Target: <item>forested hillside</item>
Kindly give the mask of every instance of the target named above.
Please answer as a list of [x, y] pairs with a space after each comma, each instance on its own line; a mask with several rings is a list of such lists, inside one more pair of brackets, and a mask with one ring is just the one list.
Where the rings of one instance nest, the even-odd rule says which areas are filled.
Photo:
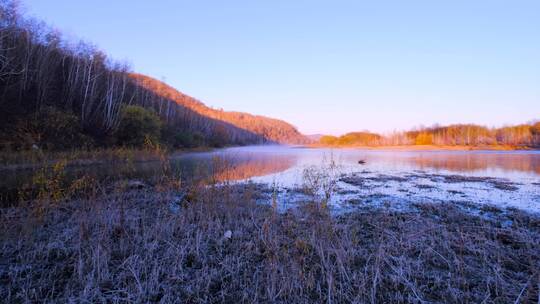
[[261, 136], [266, 139], [274, 142], [285, 143], [307, 143], [311, 141], [303, 135], [294, 127], [285, 121], [261, 116], [252, 115], [247, 113], [226, 111], [214, 109], [209, 107], [197, 100], [180, 92], [174, 88], [156, 79], [140, 74], [131, 74], [132, 78], [145, 88], [162, 97], [175, 102], [205, 117], [229, 123], [237, 127]]
[[497, 128], [490, 128], [482, 126], [470, 124], [461, 124], [446, 126], [436, 126], [428, 128], [420, 128], [416, 130], [402, 132], [398, 132], [385, 136], [367, 132], [361, 132], [349, 133], [339, 137], [331, 136], [324, 136], [320, 139], [320, 143], [324, 145], [337, 146], [355, 146], [406, 145], [437, 145], [460, 146], [476, 146], [505, 145], [519, 147], [540, 147], [540, 122]]
[[[274, 142], [296, 143], [305, 141], [302, 135], [293, 127], [285, 122], [242, 113], [224, 112], [214, 110], [162, 83], [147, 77], [133, 74], [128, 67], [109, 58], [91, 44], [79, 42], [75, 43], [63, 39], [60, 33], [47, 27], [43, 23], [25, 18], [20, 15], [15, 1], [0, 0], [0, 149], [23, 149], [33, 147], [56, 149], [68, 149], [86, 146], [130, 145], [135, 143], [158, 144], [162, 143], [175, 147], [238, 145]], [[140, 134], [142, 138], [133, 138], [134, 134]]]

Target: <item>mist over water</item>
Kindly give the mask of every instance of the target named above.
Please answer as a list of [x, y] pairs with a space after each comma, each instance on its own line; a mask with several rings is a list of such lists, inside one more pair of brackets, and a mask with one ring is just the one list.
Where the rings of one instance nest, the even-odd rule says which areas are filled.
[[[489, 177], [528, 179], [534, 180], [540, 178], [540, 151], [401, 151], [379, 150], [345, 149], [332, 149], [328, 148], [310, 149], [296, 147], [276, 146], [252, 146], [248, 147], [228, 148], [211, 152], [186, 154], [174, 159], [173, 162], [180, 164], [198, 163], [203, 164], [216, 157], [231, 163], [227, 169], [231, 174], [231, 179], [262, 177], [266, 178], [289, 175], [307, 166], [316, 166], [332, 160], [342, 167], [347, 172], [376, 171], [380, 173], [411, 172], [419, 170], [429, 172], [452, 174], [462, 174]], [[357, 164], [360, 160], [365, 161], [363, 165]]]
[[185, 155], [177, 161], [184, 162], [204, 162], [211, 158], [220, 158], [229, 164], [223, 174], [229, 175], [229, 180], [246, 181], [279, 186], [280, 199], [284, 205], [293, 206], [305, 199], [297, 190], [303, 188], [305, 168], [317, 168], [323, 171], [327, 169], [327, 164], [331, 162], [335, 163], [339, 171], [336, 193], [331, 198], [331, 206], [337, 209], [346, 210], [367, 204], [378, 205], [391, 202], [396, 208], [405, 208], [412, 203], [451, 202], [495, 205], [502, 207], [513, 207], [536, 212], [540, 212], [540, 152], [536, 151], [407, 151], [344, 149], [312, 149], [278, 146], [255, 146], [251, 147], [230, 148], [207, 153]]
[[[306, 167], [324, 171], [330, 162], [336, 165], [338, 172], [336, 193], [332, 196], [330, 204], [333, 208], [345, 210], [368, 204], [376, 205], [391, 202], [398, 209], [411, 203], [426, 202], [445, 202], [449, 201], [495, 205], [503, 207], [514, 207], [540, 213], [540, 151], [404, 151], [320, 148], [316, 149], [284, 146], [248, 146], [220, 149], [209, 152], [200, 152], [172, 155], [169, 161], [172, 172], [183, 179], [188, 180], [195, 177], [211, 176], [214, 182], [250, 182], [278, 187], [279, 199], [285, 206], [294, 206], [306, 199], [298, 190], [303, 187]], [[158, 175], [162, 165], [158, 162], [140, 162], [142, 163], [97, 165], [67, 168], [67, 176], [74, 179], [84, 175], [89, 175], [101, 180], [123, 178], [143, 179]], [[28, 170], [6, 173], [1, 185], [5, 188], [16, 188], [31, 181], [34, 172]]]

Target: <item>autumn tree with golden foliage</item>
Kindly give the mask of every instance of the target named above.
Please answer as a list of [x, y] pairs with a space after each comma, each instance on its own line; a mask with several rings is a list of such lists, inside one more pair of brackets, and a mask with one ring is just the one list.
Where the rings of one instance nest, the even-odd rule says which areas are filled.
[[396, 132], [387, 136], [382, 136], [377, 134], [366, 132], [361, 132], [349, 133], [339, 137], [329, 136], [323, 136], [319, 141], [320, 144], [328, 146], [368, 146], [409, 145], [428, 145], [451, 146], [476, 146], [505, 145], [519, 147], [540, 147], [540, 121], [533, 124], [524, 124], [492, 129], [481, 126], [469, 124], [460, 124], [441, 127], [439, 126], [403, 132]]

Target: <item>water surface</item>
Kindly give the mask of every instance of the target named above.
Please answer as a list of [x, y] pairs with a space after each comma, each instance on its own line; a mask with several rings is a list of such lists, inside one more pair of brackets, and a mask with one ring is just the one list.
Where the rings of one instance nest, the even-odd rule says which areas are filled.
[[[170, 160], [170, 172], [186, 179], [196, 176], [208, 176], [216, 181], [251, 182], [270, 185], [277, 190], [281, 207], [293, 206], [308, 199], [302, 192], [307, 170], [331, 173], [337, 182], [330, 202], [332, 207], [341, 209], [354, 208], [368, 204], [388, 204], [400, 208], [416, 202], [454, 202], [497, 205], [503, 207], [514, 207], [534, 212], [540, 212], [540, 151], [390, 151], [380, 150], [309, 148], [278, 146], [249, 146], [221, 149], [209, 152], [186, 153], [173, 155]], [[102, 180], [120, 178], [143, 178], [159, 175], [164, 165], [158, 162], [104, 164], [67, 168], [67, 177], [73, 179], [86, 174]], [[32, 182], [33, 171], [21, 171], [3, 172], [0, 187], [13, 189]], [[336, 169], [329, 172], [329, 166], [332, 162]]]
[[305, 183], [306, 169], [314, 168], [324, 172], [332, 162], [338, 166], [336, 191], [331, 200], [332, 206], [336, 208], [352, 208], [364, 204], [392, 204], [399, 208], [415, 202], [452, 202], [495, 205], [503, 207], [513, 207], [540, 213], [540, 151], [406, 151], [347, 149], [332, 149], [320, 148], [314, 149], [278, 146], [254, 146], [233, 148], [204, 153], [189, 154], [178, 157], [175, 161], [187, 163], [202, 163], [218, 159], [226, 164], [219, 173], [223, 180], [237, 180], [278, 185], [281, 204], [292, 205], [307, 199], [300, 192]]

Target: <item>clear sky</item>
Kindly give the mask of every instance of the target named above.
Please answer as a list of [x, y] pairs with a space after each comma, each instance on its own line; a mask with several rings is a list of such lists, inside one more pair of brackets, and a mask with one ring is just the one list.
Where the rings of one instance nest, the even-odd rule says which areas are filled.
[[166, 81], [181, 91], [217, 108], [244, 111], [283, 119], [295, 125], [304, 133], [340, 134], [348, 131], [367, 130], [384, 132], [424, 125], [458, 123], [476, 123], [495, 126], [525, 122], [540, 118], [540, 1], [502, 0], [349, 1], [285, 0], [258, 1], [152, 0], [21, 0], [28, 15], [44, 20], [70, 37], [80, 38], [94, 43], [112, 57], [130, 62], [134, 70]]

